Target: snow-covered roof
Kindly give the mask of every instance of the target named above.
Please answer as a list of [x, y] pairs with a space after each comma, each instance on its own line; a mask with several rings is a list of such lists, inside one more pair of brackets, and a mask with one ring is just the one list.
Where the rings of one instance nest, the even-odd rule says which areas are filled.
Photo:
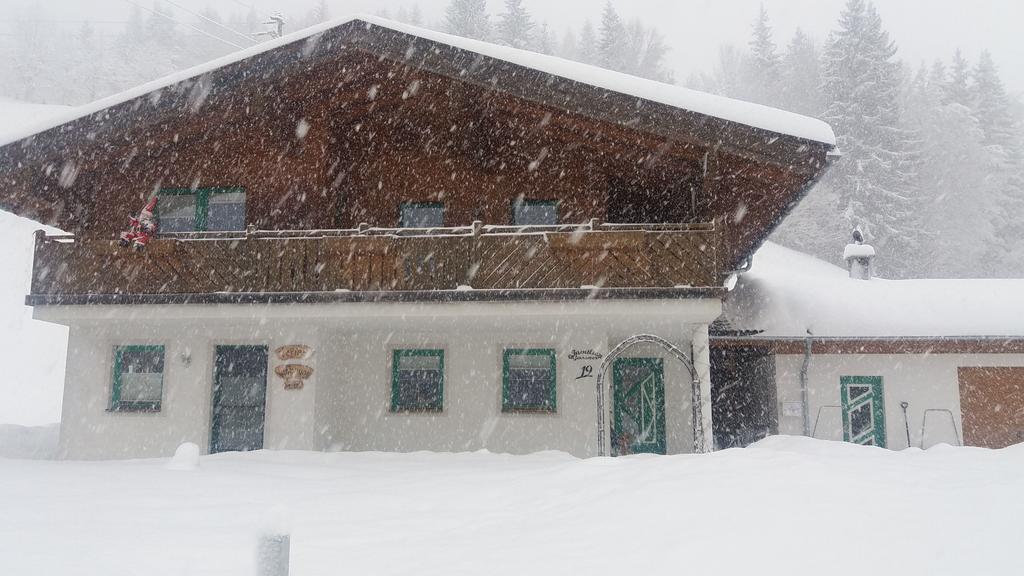
[[760, 105], [709, 94], [554, 57], [428, 30], [372, 16], [354, 16], [323, 23], [286, 36], [251, 47], [74, 109], [59, 116], [0, 134], [0, 147], [86, 116], [282, 46], [304, 40], [333, 28], [353, 22], [361, 22], [368, 26], [378, 26], [585, 84], [752, 127], [834, 146], [836, 141], [831, 127], [823, 121]]
[[75, 115], [75, 109], [67, 106], [29, 103], [10, 99], [0, 98], [0, 142], [7, 142], [19, 139], [27, 132], [38, 131], [37, 127], [62, 123], [66, 117]]
[[758, 337], [803, 338], [809, 329], [815, 337], [858, 338], [920, 337], [1024, 337], [1024, 279], [986, 279], [858, 280], [849, 278], [846, 270], [802, 253], [767, 242], [755, 255], [751, 270], [740, 278], [736, 288], [726, 299], [724, 317], [734, 329], [763, 331]]

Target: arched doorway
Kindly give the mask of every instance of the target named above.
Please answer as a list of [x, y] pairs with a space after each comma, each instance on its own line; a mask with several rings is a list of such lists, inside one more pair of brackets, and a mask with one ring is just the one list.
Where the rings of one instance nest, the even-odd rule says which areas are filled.
[[[613, 348], [602, 361], [597, 377], [598, 421], [598, 456], [608, 456], [611, 450], [612, 442], [611, 434], [606, 425], [606, 421], [610, 415], [610, 409], [614, 407], [614, 402], [608, 404], [605, 380], [609, 368], [629, 350], [642, 344], [654, 344], [668, 352], [682, 364], [691, 378], [692, 413], [694, 453], [704, 453], [705, 449], [702, 416], [701, 381], [693, 363], [685, 351], [663, 338], [650, 334], [641, 334], [629, 337]], [[639, 411], [644, 411], [644, 402], [650, 402], [652, 397], [646, 392], [644, 386], [652, 385], [655, 391], [659, 383], [650, 379], [658, 377], [651, 371], [643, 372], [644, 363], [636, 363], [642, 369], [632, 375], [636, 379], [637, 394], [645, 397], [637, 399]], [[645, 423], [643, 427], [659, 425], [656, 417]], [[664, 427], [663, 419], [660, 425]]]

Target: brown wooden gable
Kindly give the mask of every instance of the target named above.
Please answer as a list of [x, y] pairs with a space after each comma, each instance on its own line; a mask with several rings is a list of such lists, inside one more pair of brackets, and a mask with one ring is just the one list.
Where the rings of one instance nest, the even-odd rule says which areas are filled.
[[[249, 195], [248, 223], [264, 229], [345, 228], [364, 222], [380, 226], [395, 226], [399, 201], [445, 200], [447, 224], [508, 223], [511, 203], [517, 197], [558, 199], [565, 222], [656, 214], [660, 221], [717, 222], [729, 232], [728, 263], [734, 267], [755, 249], [823, 171], [829, 147], [582, 84], [376, 25], [353, 21], [308, 39], [288, 44], [109, 108], [0, 149], [0, 207], [85, 236], [109, 237], [123, 226], [125, 216], [156, 188], [232, 185], [244, 187]], [[644, 204], [633, 212], [616, 208], [616, 204]]]

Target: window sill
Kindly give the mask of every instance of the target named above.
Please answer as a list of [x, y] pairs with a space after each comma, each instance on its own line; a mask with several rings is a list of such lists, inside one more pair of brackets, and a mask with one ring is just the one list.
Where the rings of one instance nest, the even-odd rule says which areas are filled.
[[502, 407], [502, 414], [519, 414], [552, 415], [557, 415], [557, 408], [539, 407]]
[[393, 408], [390, 409], [389, 413], [394, 415], [413, 414], [411, 415], [420, 414], [443, 414], [445, 410], [438, 408]]
[[156, 414], [161, 412], [161, 407], [157, 406], [158, 407], [123, 407], [107, 408], [105, 411], [112, 414]]

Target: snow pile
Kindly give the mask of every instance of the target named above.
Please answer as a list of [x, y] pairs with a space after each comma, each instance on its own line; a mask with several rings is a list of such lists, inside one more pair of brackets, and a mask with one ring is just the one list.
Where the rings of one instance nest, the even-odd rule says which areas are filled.
[[637, 77], [555, 57], [432, 31], [373, 16], [352, 16], [320, 24], [231, 54], [83, 106], [47, 122], [39, 122], [20, 130], [0, 133], [0, 146], [4, 145], [147, 94], [202, 75], [261, 53], [309, 38], [335, 27], [352, 22], [361, 22], [368, 26], [374, 25], [454, 47], [607, 90], [754, 127], [781, 134], [785, 134], [834, 146], [837, 140], [831, 127], [823, 121], [760, 105], [731, 99]]
[[873, 279], [869, 281], [851, 279], [846, 270], [801, 253], [767, 242], [755, 255], [752, 270], [741, 277], [735, 290], [727, 297], [724, 314], [735, 329], [764, 330], [759, 336], [806, 337], [808, 329], [818, 337], [1024, 337], [1024, 280], [1014, 279], [982, 280], [893, 280]]
[[876, 252], [873, 246], [864, 244], [847, 244], [844, 249], [843, 258], [844, 260], [848, 260], [852, 258], [861, 258], [872, 257], [876, 255]]
[[176, 450], [174, 455], [171, 460], [167, 465], [167, 469], [172, 470], [185, 471], [189, 471], [198, 469], [200, 464], [200, 447], [194, 443], [187, 442], [180, 445]]
[[0, 458], [45, 459], [51, 459], [56, 456], [59, 437], [59, 424], [51, 424], [44, 426], [23, 426], [8, 424], [0, 424]]
[[[178, 474], [165, 469], [166, 460], [91, 463], [0, 460], [0, 558], [4, 574], [103, 576], [129, 574], [247, 576], [253, 573], [256, 545], [265, 532], [266, 515], [288, 510], [293, 574], [314, 576], [344, 573], [384, 575], [660, 574], [863, 575], [866, 567], [880, 573], [943, 575], [1024, 573], [1024, 557], [1017, 552], [1022, 538], [1024, 446], [997, 451], [945, 447], [900, 452], [784, 436], [751, 447], [708, 455], [579, 460], [556, 452], [521, 457], [489, 454], [416, 454], [264, 452], [203, 457], [203, 474]], [[857, 554], [840, 554], [855, 543]]]

